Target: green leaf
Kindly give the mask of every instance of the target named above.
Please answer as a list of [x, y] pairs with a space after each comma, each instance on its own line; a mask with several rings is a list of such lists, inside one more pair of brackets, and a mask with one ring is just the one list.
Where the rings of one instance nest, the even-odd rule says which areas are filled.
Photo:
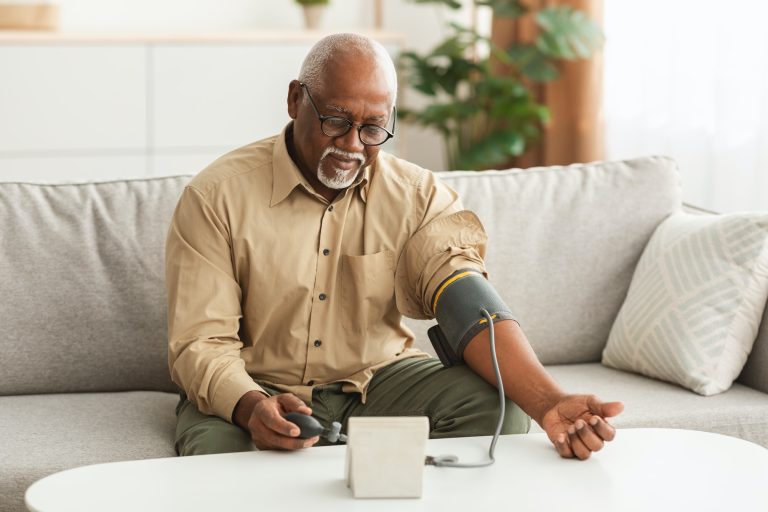
[[445, 5], [448, 7], [453, 9], [457, 9], [461, 8], [461, 2], [457, 0], [409, 0], [414, 3], [425, 4], [436, 3]]
[[468, 118], [476, 114], [478, 110], [476, 106], [453, 102], [448, 103], [438, 103], [430, 105], [420, 112], [416, 114], [415, 119], [418, 123], [425, 126], [430, 126], [439, 129], [449, 130], [456, 126], [457, 122]]
[[398, 107], [397, 112], [396, 110], [397, 115], [397, 119], [407, 121], [414, 121], [417, 115], [416, 111], [411, 109], [403, 108]]
[[513, 156], [519, 156], [525, 150], [526, 142], [522, 134], [514, 130], [496, 131], [482, 139], [477, 141], [469, 148], [459, 154], [458, 159], [459, 168], [464, 169], [470, 169], [478, 170], [503, 164]]
[[516, 18], [521, 16], [526, 13], [528, 9], [518, 0], [477, 0], [476, 3], [479, 6], [487, 6], [492, 8], [494, 17], [503, 17]]
[[581, 11], [575, 10], [568, 6], [563, 5], [544, 8], [536, 14], [536, 21], [541, 31], [536, 41], [536, 46], [544, 55], [554, 58], [570, 60], [589, 58], [603, 43], [604, 37], [601, 28]]
[[463, 40], [457, 36], [452, 36], [443, 41], [439, 44], [430, 52], [429, 56], [436, 56], [459, 57], [463, 58], [467, 49], [470, 46], [471, 42]]
[[523, 75], [537, 82], [547, 82], [556, 78], [559, 73], [557, 67], [536, 45], [519, 44], [511, 47], [507, 50], [507, 54]]
[[408, 76], [412, 86], [423, 94], [434, 97], [437, 93], [437, 88], [441, 79], [440, 73], [424, 59], [412, 52], [405, 52], [400, 55], [399, 63], [401, 67], [405, 69], [405, 74]]
[[476, 82], [475, 90], [477, 95], [487, 97], [490, 102], [495, 103], [521, 99], [530, 100], [530, 95], [528, 89], [519, 81], [515, 77], [493, 76], [485, 76]]
[[502, 111], [500, 110], [497, 117], [513, 121], [513, 124], [518, 124], [521, 126], [528, 124], [538, 125], [536, 124], [547, 122], [549, 118], [549, 110], [545, 106], [537, 104], [531, 101], [521, 101], [503, 106], [507, 107]]
[[[431, 97], [428, 106], [415, 109], [401, 109], [400, 118], [437, 131], [444, 137], [452, 168], [483, 169], [506, 164], [510, 158], [522, 154], [527, 144], [541, 136], [542, 123], [549, 120], [549, 110], [536, 102], [529, 88], [531, 83], [551, 80], [558, 75], [557, 60], [588, 57], [603, 43], [603, 35], [599, 27], [582, 13], [567, 7], [534, 9], [540, 35], [534, 44], [516, 45], [505, 51], [472, 29], [454, 23], [449, 25], [450, 36], [427, 53], [404, 52], [399, 63], [410, 86]], [[491, 76], [489, 58], [476, 59], [471, 48], [479, 41], [488, 43], [492, 58], [516, 70], [509, 76]], [[524, 11], [523, 0], [476, 0], [476, 4], [486, 6], [509, 15], [519, 16]], [[420, 3], [432, 3], [455, 7], [465, 3], [458, 0], [411, 0]]]

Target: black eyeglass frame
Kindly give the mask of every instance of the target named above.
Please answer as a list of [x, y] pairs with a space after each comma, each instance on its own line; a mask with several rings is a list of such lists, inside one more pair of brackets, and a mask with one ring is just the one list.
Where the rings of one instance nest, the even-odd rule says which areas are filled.
[[[299, 82], [300, 86], [305, 90], [312, 106], [320, 122], [320, 127], [323, 134], [329, 137], [341, 137], [347, 134], [356, 124], [344, 117], [338, 116], [329, 116], [320, 114], [308, 88], [305, 83]], [[383, 144], [394, 137], [396, 124], [397, 112], [396, 108], [393, 104], [393, 124], [391, 132], [384, 127], [374, 124], [357, 124], [358, 137], [361, 143], [366, 146], [378, 146]], [[387, 136], [382, 142], [375, 144], [366, 143], [362, 138], [361, 130], [367, 127], [374, 127], [385, 132]], [[345, 122], [347, 126], [346, 130], [340, 134], [334, 135], [326, 133], [324, 126], [325, 121], [330, 119], [339, 120]]]

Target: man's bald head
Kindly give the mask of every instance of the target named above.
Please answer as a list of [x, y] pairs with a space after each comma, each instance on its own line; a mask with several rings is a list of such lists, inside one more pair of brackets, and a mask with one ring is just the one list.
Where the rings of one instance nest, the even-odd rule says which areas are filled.
[[[397, 94], [397, 78], [394, 64], [389, 54], [381, 44], [367, 37], [351, 33], [341, 33], [327, 36], [315, 44], [304, 59], [299, 75], [299, 81], [305, 83], [311, 88], [324, 88], [326, 81], [332, 82], [334, 73], [345, 72], [351, 68], [344, 66], [344, 62], [353, 62], [359, 65], [364, 69], [372, 69], [383, 73], [391, 93], [391, 104], [395, 105]], [[355, 65], [354, 70], [362, 69]]]

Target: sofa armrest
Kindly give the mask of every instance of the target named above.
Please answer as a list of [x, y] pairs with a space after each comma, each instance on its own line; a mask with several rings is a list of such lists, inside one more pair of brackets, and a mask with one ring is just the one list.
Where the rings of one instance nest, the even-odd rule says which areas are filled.
[[767, 302], [763, 315], [759, 331], [751, 352], [743, 370], [737, 380], [738, 382], [763, 392], [768, 393], [768, 304]]

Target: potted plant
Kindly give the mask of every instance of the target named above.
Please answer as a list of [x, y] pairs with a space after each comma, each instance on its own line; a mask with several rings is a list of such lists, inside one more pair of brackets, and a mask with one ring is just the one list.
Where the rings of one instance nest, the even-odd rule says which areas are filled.
[[294, 0], [303, 7], [303, 8], [306, 29], [314, 30], [319, 28], [323, 14], [330, 0]]
[[[521, 0], [472, 0], [472, 7], [490, 6], [495, 17], [517, 18], [527, 14], [533, 15], [538, 31], [535, 41], [529, 44], [517, 43], [507, 48], [500, 48], [478, 32], [477, 26], [465, 27], [451, 23], [452, 34], [427, 54], [421, 55], [414, 52], [404, 52], [399, 59], [409, 85], [432, 100], [430, 104], [421, 110], [402, 109], [398, 112], [403, 119], [438, 131], [444, 138], [448, 169], [478, 170], [497, 167], [522, 154], [528, 145], [539, 137], [542, 125], [549, 119], [548, 109], [537, 102], [531, 90], [533, 84], [550, 81], [559, 76], [558, 64], [564, 60], [587, 58], [602, 45], [603, 35], [599, 26], [582, 12], [563, 5], [530, 10]], [[418, 3], [438, 3], [454, 9], [462, 7], [460, 0], [412, 0]], [[491, 62], [494, 58], [512, 71], [502, 76], [492, 72]], [[488, 49], [485, 55], [480, 55], [479, 44], [484, 44]]]

